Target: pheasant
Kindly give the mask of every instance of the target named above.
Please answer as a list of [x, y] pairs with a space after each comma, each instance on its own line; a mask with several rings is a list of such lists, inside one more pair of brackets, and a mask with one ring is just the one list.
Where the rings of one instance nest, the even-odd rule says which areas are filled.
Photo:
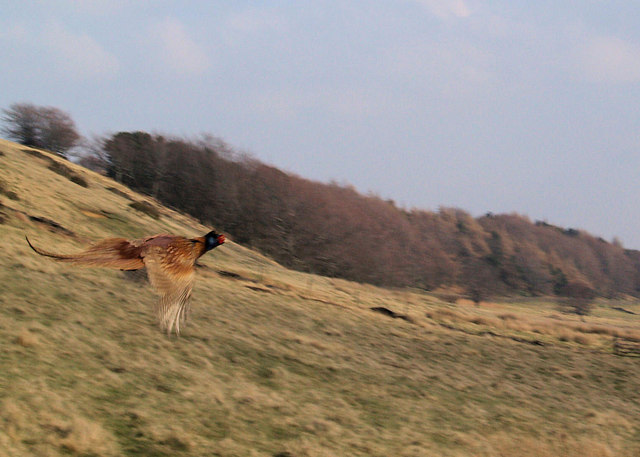
[[190, 239], [184, 237], [166, 234], [161, 234], [135, 240], [129, 240], [122, 238], [110, 238], [97, 242], [85, 250], [76, 254], [66, 255], [52, 253], [36, 247], [26, 238], [29, 245], [36, 253], [61, 261], [87, 266], [115, 268], [122, 270], [137, 270], [146, 267], [149, 280], [160, 296], [156, 309], [160, 327], [169, 334], [175, 329], [176, 334], [180, 334], [180, 324], [186, 321], [190, 298], [195, 276], [195, 262], [202, 255], [225, 242], [225, 236], [211, 231], [204, 236]]

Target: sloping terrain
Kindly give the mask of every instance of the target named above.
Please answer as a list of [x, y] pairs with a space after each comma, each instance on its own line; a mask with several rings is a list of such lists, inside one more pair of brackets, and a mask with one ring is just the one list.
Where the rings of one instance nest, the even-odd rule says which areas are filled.
[[558, 313], [551, 302], [453, 303], [418, 291], [385, 289], [289, 271], [268, 259], [231, 242], [205, 255], [200, 262], [189, 323], [180, 337], [168, 337], [157, 329], [152, 308], [155, 296], [143, 275], [60, 264], [32, 253], [24, 239], [26, 233], [36, 245], [52, 251], [72, 252], [97, 239], [113, 236], [134, 237], [166, 232], [195, 237], [210, 229], [112, 181], [49, 154], [0, 140], [0, 449], [0, 456], [316, 456], [569, 456], [592, 457], [640, 455], [640, 358], [613, 355], [613, 339], [640, 340], [640, 306], [635, 302], [598, 302], [592, 317], [580, 319]]
[[362, 195], [352, 186], [314, 182], [238, 154], [221, 140], [193, 143], [181, 139], [139, 132], [120, 132], [101, 141], [102, 147], [93, 158], [109, 176], [124, 184], [201, 220], [217, 224], [242, 244], [269, 256], [285, 266], [301, 271], [388, 287], [414, 287], [427, 290], [456, 287], [475, 300], [494, 296], [515, 295], [572, 297], [585, 296], [618, 297], [628, 295], [640, 297], [640, 251], [623, 249], [619, 240], [611, 243], [578, 229], [564, 228], [516, 214], [487, 214], [477, 218], [460, 209], [440, 207], [437, 212], [399, 207], [392, 201], [373, 195]]

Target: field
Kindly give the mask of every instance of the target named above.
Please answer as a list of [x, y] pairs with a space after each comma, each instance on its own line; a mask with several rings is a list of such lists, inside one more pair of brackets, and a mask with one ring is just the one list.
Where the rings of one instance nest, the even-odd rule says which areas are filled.
[[189, 236], [203, 235], [210, 229], [112, 181], [43, 152], [0, 140], [0, 373], [0, 456], [205, 456], [300, 457], [357, 456], [599, 457], [640, 455], [640, 358], [614, 355], [614, 339], [640, 340], [640, 302], [632, 300], [599, 301], [590, 317], [581, 318], [559, 312], [552, 299], [513, 299], [475, 305], [447, 294], [385, 289], [290, 271], [255, 252], [230, 242], [201, 258], [189, 322], [180, 337], [167, 337], [156, 326], [153, 310], [154, 294], [143, 275], [60, 264], [35, 254], [25, 243], [25, 233], [37, 245], [52, 251], [73, 252], [98, 239], [113, 236], [136, 237], [167, 232]]

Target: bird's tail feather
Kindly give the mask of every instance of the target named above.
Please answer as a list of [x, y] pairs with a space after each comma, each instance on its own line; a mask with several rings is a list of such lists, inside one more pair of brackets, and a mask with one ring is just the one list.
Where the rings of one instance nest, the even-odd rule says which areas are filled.
[[73, 263], [88, 266], [115, 268], [123, 270], [135, 270], [145, 267], [140, 255], [140, 249], [124, 239], [116, 238], [104, 240], [79, 253], [70, 255], [54, 253], [44, 250], [33, 245], [28, 238], [25, 236], [27, 242], [31, 249], [40, 255], [52, 258], [59, 261]]
[[53, 258], [57, 260], [71, 262], [79, 260], [77, 255], [65, 255], [52, 253], [36, 247], [31, 243], [27, 236], [25, 236], [26, 241], [31, 249], [40, 255]]

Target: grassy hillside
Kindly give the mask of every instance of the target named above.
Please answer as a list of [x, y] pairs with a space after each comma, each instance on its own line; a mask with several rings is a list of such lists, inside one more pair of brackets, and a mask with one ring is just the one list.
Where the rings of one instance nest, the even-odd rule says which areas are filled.
[[[640, 455], [640, 358], [615, 356], [611, 350], [614, 336], [640, 340], [640, 305], [636, 302], [599, 302], [592, 315], [584, 320], [558, 313], [552, 302], [484, 303], [479, 307], [463, 301], [448, 303], [435, 296], [408, 290], [389, 290], [289, 271], [266, 258], [230, 242], [201, 258], [190, 320], [180, 338], [164, 336], [156, 326], [152, 309], [155, 296], [141, 275], [106, 270], [77, 268], [34, 255], [23, 240], [26, 233], [35, 244], [51, 250], [74, 251], [97, 239], [110, 236], [138, 237], [165, 231], [190, 236], [203, 234], [209, 229], [103, 177], [44, 153], [0, 140], [0, 346], [0, 456], [244, 456], [259, 457], [394, 456], [566, 456], [595, 457]], [[393, 316], [370, 310], [375, 307], [391, 311]]]

